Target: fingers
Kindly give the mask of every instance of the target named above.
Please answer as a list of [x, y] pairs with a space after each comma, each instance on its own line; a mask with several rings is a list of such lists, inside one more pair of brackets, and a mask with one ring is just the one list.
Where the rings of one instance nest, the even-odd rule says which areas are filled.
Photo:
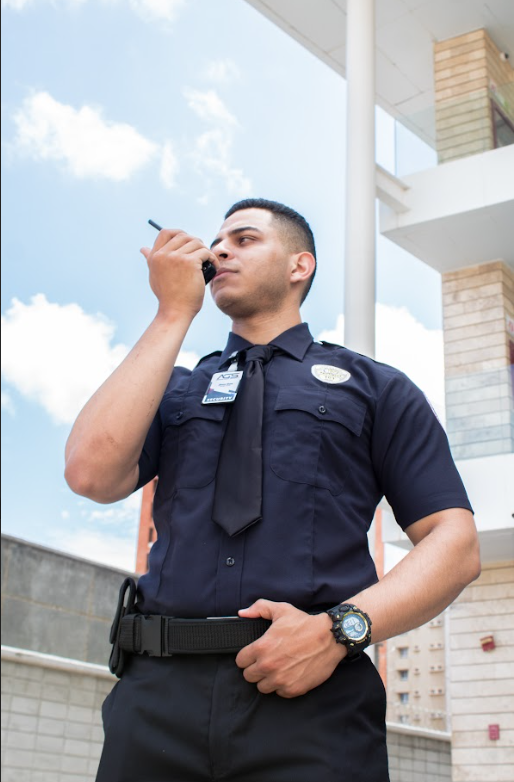
[[273, 620], [283, 613], [283, 607], [290, 605], [285, 603], [280, 603], [264, 599], [258, 599], [256, 602], [247, 608], [239, 610], [238, 615], [245, 618], [257, 618], [261, 617], [267, 619]]
[[182, 230], [176, 229], [161, 229], [152, 249], [154, 254], [160, 251], [166, 252], [167, 254], [180, 252], [181, 255], [192, 254], [199, 250], [203, 251], [200, 260], [215, 262], [217, 261], [215, 254], [211, 252], [201, 240], [188, 234]]

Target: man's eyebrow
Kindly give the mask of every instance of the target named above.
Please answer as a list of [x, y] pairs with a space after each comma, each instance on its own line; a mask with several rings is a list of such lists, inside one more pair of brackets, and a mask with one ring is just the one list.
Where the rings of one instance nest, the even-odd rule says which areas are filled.
[[[263, 234], [263, 231], [256, 227], [252, 226], [243, 226], [241, 227], [235, 228], [228, 231], [228, 236], [234, 236], [247, 231], [251, 231]], [[210, 248], [211, 249], [221, 242], [222, 240], [219, 236], [211, 243]]]

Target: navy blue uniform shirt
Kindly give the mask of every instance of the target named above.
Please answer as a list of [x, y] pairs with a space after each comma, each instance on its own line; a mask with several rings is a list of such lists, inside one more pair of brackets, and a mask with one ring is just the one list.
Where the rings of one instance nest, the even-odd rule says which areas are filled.
[[[201, 405], [212, 376], [232, 354], [251, 344], [231, 332], [225, 351], [204, 358], [193, 371], [175, 367], [141, 454], [139, 487], [159, 475], [152, 511], [158, 536], [149, 556], [149, 572], [139, 580], [139, 607], [143, 612], [189, 617], [233, 615], [259, 598], [288, 602], [303, 610], [323, 610], [347, 599], [378, 580], [368, 548], [367, 534], [378, 503], [385, 494], [402, 529], [430, 514], [453, 507], [472, 509], [451, 455], [446, 435], [422, 392], [400, 371], [340, 346], [314, 342], [305, 323], [283, 333], [271, 343], [281, 349], [266, 366], [263, 429], [263, 519], [235, 537], [229, 537], [211, 518], [218, 458], [227, 420], [227, 404]], [[344, 382], [332, 383], [316, 378], [315, 364], [339, 368], [346, 373], [334, 373]]]

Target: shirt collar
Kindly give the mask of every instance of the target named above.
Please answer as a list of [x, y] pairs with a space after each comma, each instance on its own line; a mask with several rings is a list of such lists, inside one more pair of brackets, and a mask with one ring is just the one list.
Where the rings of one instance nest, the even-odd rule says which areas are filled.
[[[313, 340], [307, 323], [301, 323], [287, 330], [272, 340], [269, 344], [278, 348], [297, 360], [302, 361], [307, 351]], [[249, 341], [234, 333], [230, 332], [226, 346], [220, 358], [219, 366], [221, 367], [232, 355], [252, 345]]]

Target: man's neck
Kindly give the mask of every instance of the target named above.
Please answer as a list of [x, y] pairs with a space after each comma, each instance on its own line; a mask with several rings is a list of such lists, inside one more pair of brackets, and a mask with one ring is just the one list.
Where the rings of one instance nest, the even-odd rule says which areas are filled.
[[253, 344], [266, 345], [279, 335], [302, 322], [299, 310], [296, 307], [295, 310], [281, 313], [276, 313], [259, 315], [252, 318], [236, 320], [233, 320], [232, 331]]

